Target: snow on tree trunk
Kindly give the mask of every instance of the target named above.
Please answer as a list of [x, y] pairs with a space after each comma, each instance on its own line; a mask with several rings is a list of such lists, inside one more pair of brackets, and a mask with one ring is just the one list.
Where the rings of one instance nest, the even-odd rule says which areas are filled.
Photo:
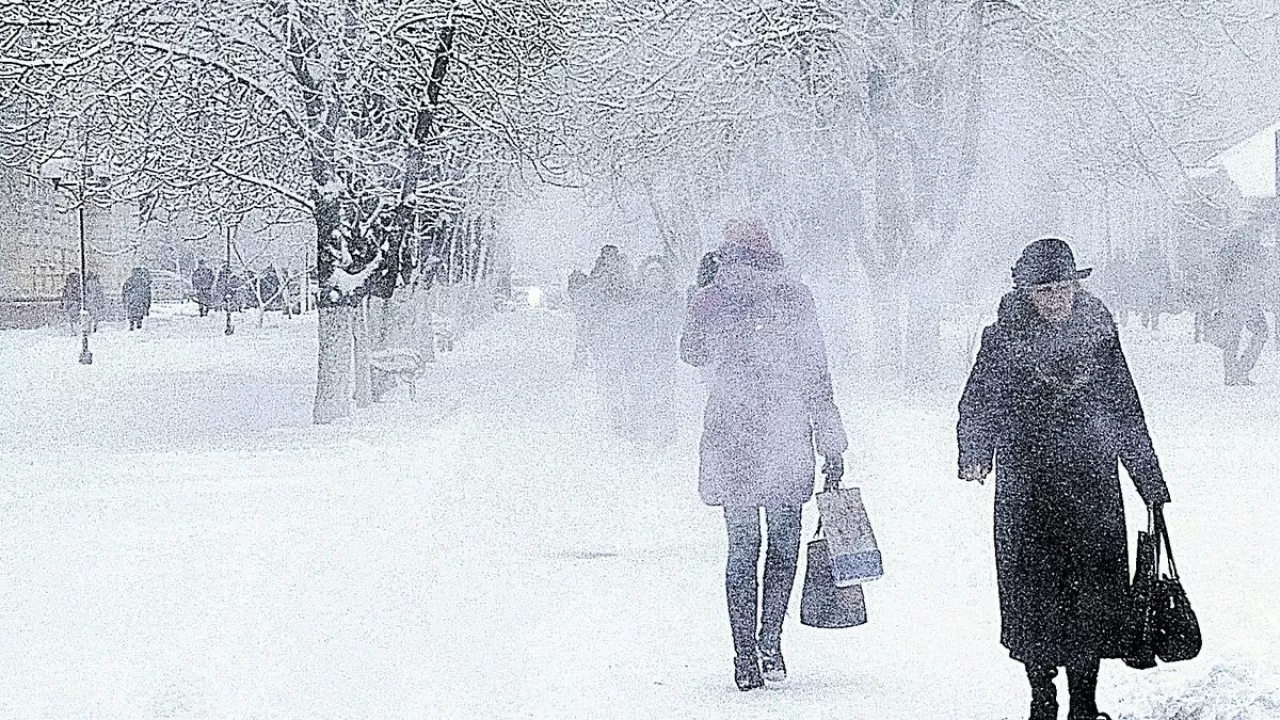
[[344, 305], [322, 305], [319, 309], [319, 321], [318, 328], [319, 342], [317, 384], [313, 417], [316, 424], [327, 424], [350, 417], [351, 411], [353, 356], [352, 318], [355, 312], [354, 308]]
[[415, 329], [414, 337], [418, 347], [419, 358], [421, 364], [434, 363], [436, 359], [434, 344], [433, 306], [432, 295], [426, 287], [420, 286], [415, 289], [413, 308], [415, 315], [414, 329]]
[[354, 362], [353, 397], [357, 408], [369, 407], [372, 403], [371, 372], [371, 339], [369, 325], [368, 301], [366, 300], [354, 309], [352, 316]]
[[903, 374], [908, 383], [915, 387], [936, 386], [942, 378], [939, 373], [941, 354], [941, 304], [932, 285], [925, 283], [912, 283], [908, 289], [902, 305], [901, 321], [904, 331], [902, 335]]
[[875, 364], [878, 369], [895, 377], [900, 376], [902, 368], [902, 354], [903, 348], [900, 300], [899, 290], [894, 283], [872, 277], [872, 286], [875, 290], [871, 308], [873, 317], [875, 344]]

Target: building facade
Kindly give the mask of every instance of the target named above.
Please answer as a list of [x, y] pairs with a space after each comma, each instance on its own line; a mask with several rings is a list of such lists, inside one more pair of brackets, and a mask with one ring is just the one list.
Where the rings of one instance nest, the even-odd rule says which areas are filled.
[[[9, 170], [0, 170], [0, 302], [46, 302], [59, 300], [68, 274], [80, 271], [79, 223], [74, 188], [55, 188], [53, 182]], [[106, 289], [118, 287], [127, 276], [139, 251], [141, 238], [136, 215], [127, 205], [117, 204], [105, 207], [90, 203], [85, 208], [86, 263], [89, 273], [98, 275]]]

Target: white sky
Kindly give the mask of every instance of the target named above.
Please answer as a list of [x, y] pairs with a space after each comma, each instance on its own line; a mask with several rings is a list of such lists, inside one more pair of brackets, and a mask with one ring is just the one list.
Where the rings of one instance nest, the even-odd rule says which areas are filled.
[[1280, 122], [1266, 128], [1242, 143], [1228, 150], [1215, 158], [1213, 162], [1222, 165], [1246, 197], [1268, 197], [1276, 195], [1275, 175], [1276, 171], [1275, 135], [1280, 129]]
[[555, 283], [565, 280], [572, 269], [590, 270], [602, 244], [615, 244], [634, 259], [658, 250], [658, 235], [649, 225], [649, 217], [635, 208], [591, 207], [580, 190], [545, 186], [506, 215], [503, 223], [511, 238], [511, 264], [516, 273], [542, 283]]

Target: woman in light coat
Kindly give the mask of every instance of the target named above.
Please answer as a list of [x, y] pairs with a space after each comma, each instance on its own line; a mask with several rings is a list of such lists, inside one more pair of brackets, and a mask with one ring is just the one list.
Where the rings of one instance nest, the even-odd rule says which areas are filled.
[[[708, 370], [709, 393], [700, 452], [699, 492], [705, 504], [723, 507], [729, 543], [726, 573], [726, 594], [735, 654], [735, 680], [741, 691], [761, 687], [764, 679], [781, 681], [786, 673], [780, 646], [781, 631], [796, 572], [800, 545], [801, 507], [813, 494], [816, 452], [824, 457], [828, 482], [838, 483], [843, 470], [842, 454], [848, 445], [839, 411], [835, 405], [823, 339], [811, 291], [784, 271], [783, 257], [772, 248], [767, 228], [756, 218], [729, 222], [714, 279], [693, 294], [680, 344], [683, 361]], [[760, 514], [762, 507], [767, 523], [768, 543], [762, 597], [756, 581], [761, 541]], [[757, 629], [757, 601], [761, 610]]]

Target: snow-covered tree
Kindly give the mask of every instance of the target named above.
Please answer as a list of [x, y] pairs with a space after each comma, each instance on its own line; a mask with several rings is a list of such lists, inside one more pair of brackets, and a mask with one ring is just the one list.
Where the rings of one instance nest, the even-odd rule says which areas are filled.
[[[605, 186], [648, 198], [669, 245], [699, 246], [699, 220], [744, 204], [766, 212], [803, 265], [818, 271], [854, 261], [871, 286], [881, 364], [920, 378], [931, 376], [942, 298], [937, 288], [950, 284], [949, 261], [959, 239], [974, 243], [982, 228], [962, 229], [975, 218], [974, 189], [982, 180], [1000, 176], [1012, 148], [1026, 165], [1086, 203], [1096, 179], [1157, 187], [1178, 176], [1183, 145], [1204, 128], [1196, 119], [1213, 107], [1213, 85], [1202, 70], [1248, 54], [1239, 32], [1264, 18], [1253, 2], [1089, 0], [795, 0], [679, 2], [649, 1], [621, 5], [605, 2], [578, 42], [593, 64], [579, 64], [585, 97], [592, 98], [581, 138], [598, 152], [590, 173]], [[1019, 222], [1009, 206], [1003, 221]]]
[[553, 129], [559, 101], [545, 83], [561, 60], [557, 39], [564, 25], [555, 4], [470, 0], [214, 0], [178, 0], [142, 5], [126, 0], [26, 0], [0, 6], [0, 102], [4, 103], [8, 159], [28, 166], [62, 155], [108, 169], [118, 196], [191, 208], [227, 221], [256, 209], [288, 206], [310, 217], [316, 228], [321, 317], [316, 422], [327, 422], [349, 415], [352, 315], [367, 295], [387, 295], [411, 280], [424, 249], [412, 229], [431, 225], [437, 216], [460, 211], [469, 186], [520, 167], [537, 166], [554, 149]]

